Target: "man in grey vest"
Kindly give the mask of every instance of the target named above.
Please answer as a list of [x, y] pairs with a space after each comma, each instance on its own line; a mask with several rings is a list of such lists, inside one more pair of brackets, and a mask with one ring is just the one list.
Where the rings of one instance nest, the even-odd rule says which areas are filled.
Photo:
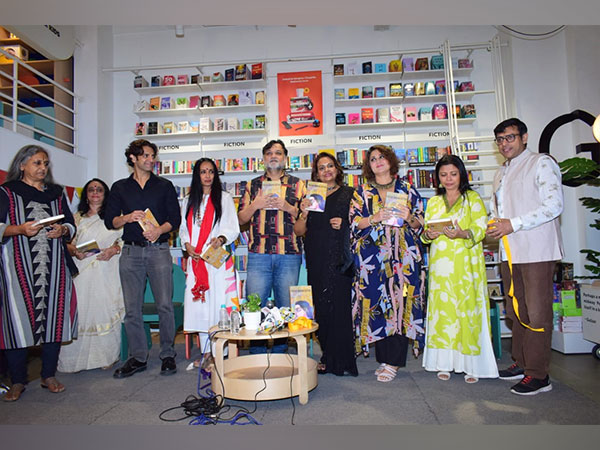
[[[500, 152], [506, 159], [495, 175], [493, 186], [494, 194], [491, 201], [491, 209], [494, 222], [489, 224], [487, 234], [494, 239], [500, 239], [501, 271], [507, 300], [506, 305], [507, 316], [512, 322], [512, 358], [515, 362], [509, 368], [499, 371], [499, 378], [507, 380], [521, 380], [511, 388], [511, 392], [520, 395], [533, 395], [553, 389], [548, 375], [553, 324], [553, 275], [556, 262], [563, 258], [563, 250], [559, 224], [559, 217], [563, 209], [563, 196], [560, 170], [555, 160], [547, 154], [535, 153], [527, 148], [528, 133], [526, 125], [518, 119], [512, 118], [502, 122], [494, 129], [495, 141]], [[513, 296], [509, 295], [512, 280]], [[512, 263], [512, 274], [508, 263]]]

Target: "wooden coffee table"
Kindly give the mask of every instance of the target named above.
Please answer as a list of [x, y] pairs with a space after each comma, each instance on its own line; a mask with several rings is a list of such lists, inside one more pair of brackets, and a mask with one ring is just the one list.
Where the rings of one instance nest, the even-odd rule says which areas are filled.
[[[317, 362], [307, 356], [307, 347], [306, 336], [318, 330], [318, 325], [313, 321], [313, 327], [292, 332], [287, 330], [275, 332], [271, 334], [258, 334], [254, 331], [249, 331], [242, 328], [239, 334], [235, 335], [226, 330], [220, 330], [216, 327], [212, 327], [208, 332], [215, 333], [215, 368], [211, 378], [212, 390], [217, 394], [231, 399], [251, 401], [256, 400], [272, 400], [298, 396], [300, 404], [306, 404], [308, 400], [308, 392], [317, 386]], [[238, 356], [237, 342], [274, 339], [293, 337], [297, 344], [297, 355], [267, 353]], [[224, 345], [228, 343], [228, 359], [224, 361]]]

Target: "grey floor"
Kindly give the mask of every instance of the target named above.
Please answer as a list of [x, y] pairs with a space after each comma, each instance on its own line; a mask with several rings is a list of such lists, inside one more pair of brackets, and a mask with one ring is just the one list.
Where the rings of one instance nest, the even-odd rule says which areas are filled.
[[[564, 355], [553, 351], [551, 373], [553, 391], [532, 397], [522, 397], [509, 393], [511, 382], [498, 380], [480, 380], [477, 384], [467, 385], [461, 375], [454, 374], [448, 382], [439, 381], [434, 374], [421, 370], [421, 359], [409, 359], [406, 369], [401, 369], [396, 379], [390, 383], [376, 382], [373, 372], [377, 366], [374, 356], [358, 359], [359, 377], [319, 375], [317, 387], [309, 393], [309, 403], [301, 406], [296, 398], [277, 401], [259, 402], [252, 417], [263, 425], [296, 425], [421, 424], [521, 424], [526, 425], [549, 424], [600, 424], [600, 361], [589, 355]], [[39, 362], [35, 358], [30, 364], [30, 383], [20, 400], [14, 403], [0, 402], [0, 423], [4, 425], [27, 424], [45, 425], [50, 424], [156, 425], [187, 426], [190, 419], [171, 423], [159, 419], [161, 411], [178, 405], [197, 390], [199, 372], [184, 370], [189, 362], [184, 357], [184, 345], [177, 343], [178, 372], [172, 376], [160, 376], [157, 344], [152, 347], [147, 370], [126, 379], [113, 379], [111, 371], [95, 370], [72, 374], [56, 374], [67, 388], [63, 394], [52, 394], [39, 387]], [[504, 339], [503, 344], [505, 350], [498, 366], [505, 367], [511, 363], [507, 350], [511, 341]], [[227, 405], [240, 405], [254, 410], [254, 402], [227, 401]], [[180, 410], [168, 414], [170, 418], [182, 417]], [[317, 344], [314, 356], [319, 356]]]

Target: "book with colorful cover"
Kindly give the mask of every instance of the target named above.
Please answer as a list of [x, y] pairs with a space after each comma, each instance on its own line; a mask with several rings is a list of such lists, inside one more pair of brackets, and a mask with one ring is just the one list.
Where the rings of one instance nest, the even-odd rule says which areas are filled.
[[[158, 227], [160, 226], [157, 221], [152, 212], [148, 207], [144, 211], [145, 215], [144, 219], [138, 221], [138, 223], [144, 232], [148, 231], [150, 228], [150, 224], [155, 225], [153, 226]], [[151, 241], [154, 242], [156, 241]]]
[[391, 218], [383, 222], [384, 225], [396, 226], [400, 227], [404, 224], [404, 220], [399, 217], [398, 216], [401, 206], [407, 206], [408, 200], [408, 194], [401, 192], [400, 193], [394, 192], [388, 192], [386, 195], [385, 208], [391, 210], [393, 214]]
[[[282, 193], [282, 186], [280, 181], [263, 181], [262, 186], [262, 194], [265, 196], [272, 196], [281, 197]], [[278, 209], [276, 208], [265, 208], [268, 209]]]
[[303, 317], [314, 320], [314, 309], [312, 295], [312, 286], [308, 285], [303, 286], [290, 286], [290, 303], [293, 311], [295, 312], [296, 318]]
[[427, 221], [426, 226], [429, 230], [439, 232], [441, 233], [445, 227], [448, 227], [453, 228], [452, 218], [439, 218], [437, 219], [431, 219]]
[[96, 240], [92, 238], [92, 240], [87, 241], [77, 245], [76, 247], [77, 251], [78, 251], [85, 254], [90, 253], [88, 254], [93, 254], [100, 253], [100, 249]]
[[327, 184], [320, 182], [308, 181], [307, 186], [307, 198], [311, 200], [311, 204], [306, 208], [309, 211], [320, 212], [324, 212], [325, 205], [327, 193]]
[[229, 252], [222, 247], [214, 248], [210, 244], [205, 251], [201, 256], [202, 259], [216, 268], [219, 269], [229, 256]]

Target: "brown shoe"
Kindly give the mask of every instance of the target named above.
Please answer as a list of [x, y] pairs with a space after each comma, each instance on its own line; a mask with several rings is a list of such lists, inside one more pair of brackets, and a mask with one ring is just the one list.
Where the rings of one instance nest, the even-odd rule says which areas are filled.
[[52, 393], [60, 393], [64, 391], [65, 390], [65, 386], [61, 383], [54, 377], [50, 377], [48, 378], [42, 379], [41, 383], [41, 387], [45, 389], [47, 389]]
[[13, 385], [12, 386], [8, 392], [4, 395], [3, 400], [3, 401], [8, 402], [12, 402], [16, 401], [20, 398], [21, 394], [26, 390], [25, 384], [17, 383]]

